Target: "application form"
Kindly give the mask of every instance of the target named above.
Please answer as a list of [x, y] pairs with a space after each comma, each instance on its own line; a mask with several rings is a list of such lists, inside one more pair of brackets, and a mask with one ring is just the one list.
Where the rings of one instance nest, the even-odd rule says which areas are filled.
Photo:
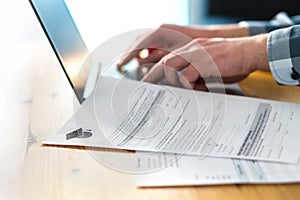
[[183, 156], [175, 154], [155, 153], [138, 152], [136, 156], [136, 170], [143, 173], [136, 175], [136, 185], [141, 187], [168, 186], [200, 185], [226, 184], [247, 183], [287, 183], [300, 182], [300, 164], [292, 164], [274, 163], [261, 161], [218, 158], [214, 158], [208, 157], [204, 158], [195, 156]]
[[145, 83], [135, 81], [102, 77], [98, 82], [98, 86], [92, 94], [84, 103], [64, 127], [45, 141], [44, 144], [67, 145], [74, 145], [111, 148], [184, 154], [195, 155], [204, 157], [208, 156], [234, 158], [243, 158], [257, 160], [264, 160], [296, 163], [299, 157], [300, 125], [300, 105], [296, 104], [220, 94], [203, 92]]

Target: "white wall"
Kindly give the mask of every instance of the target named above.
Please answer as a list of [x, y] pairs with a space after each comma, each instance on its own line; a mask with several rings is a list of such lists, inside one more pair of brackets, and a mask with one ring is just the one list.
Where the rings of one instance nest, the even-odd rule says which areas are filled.
[[79, 1], [73, 0], [65, 0], [89, 49], [93, 49], [103, 41], [113, 36], [126, 31], [143, 28], [154, 28], [163, 23], [188, 24], [188, 0], [113, 0], [83, 0]]
[[[188, 0], [104, 0], [65, 0], [78, 26], [89, 49], [92, 50], [99, 45], [105, 40], [117, 34], [127, 31], [140, 28], [154, 28], [163, 23], [188, 24]], [[46, 41], [46, 38], [30, 5], [28, 0], [10, 0], [8, 1], [2, 1], [0, 5], [0, 57], [4, 57], [9, 54], [13, 54], [12, 49], [19, 45], [20, 43], [29, 42], [33, 40], [41, 39]]]
[[27, 0], [11, 0], [7, 1], [2, 1], [0, 5], [0, 41], [2, 45], [5, 44], [16, 44], [23, 41], [27, 41], [39, 37], [41, 33], [40, 28], [36, 27], [37, 21], [29, 3]]

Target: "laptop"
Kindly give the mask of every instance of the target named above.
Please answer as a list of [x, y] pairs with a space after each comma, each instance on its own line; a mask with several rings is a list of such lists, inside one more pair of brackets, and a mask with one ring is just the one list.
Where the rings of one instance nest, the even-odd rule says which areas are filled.
[[[89, 55], [89, 52], [71, 15], [64, 0], [29, 0], [30, 3], [57, 57], [63, 70], [67, 77], [73, 89], [80, 104], [91, 94], [95, 87], [101, 71], [101, 63], [95, 63]], [[131, 64], [126, 67], [131, 70], [126, 72], [125, 76], [120, 74], [114, 77], [122, 77], [140, 80], [142, 76], [138, 64]], [[226, 84], [226, 93], [232, 94], [243, 95], [243, 93], [238, 85], [239, 84]], [[225, 89], [221, 86], [213, 84], [209, 84], [210, 91], [223, 93]], [[164, 85], [168, 82], [162, 81]]]
[[30, 3], [45, 33], [66, 76], [73, 89], [80, 104], [91, 94], [95, 87], [100, 74], [100, 64], [94, 62], [89, 55], [89, 52], [71, 15], [64, 0], [29, 0]]

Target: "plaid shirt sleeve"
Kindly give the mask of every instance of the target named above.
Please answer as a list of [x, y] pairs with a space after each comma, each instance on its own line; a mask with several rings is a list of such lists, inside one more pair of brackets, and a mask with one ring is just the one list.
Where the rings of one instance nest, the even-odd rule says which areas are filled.
[[249, 27], [249, 31], [251, 35], [254, 35], [264, 33], [269, 33], [267, 45], [268, 57], [270, 69], [275, 79], [278, 84], [287, 85], [300, 85], [300, 25], [295, 25], [300, 23], [300, 15], [296, 16], [290, 18], [285, 12], [280, 12], [270, 21], [246, 21], [239, 23], [244, 24]]
[[267, 45], [268, 56], [270, 69], [277, 83], [285, 85], [299, 85], [300, 81], [300, 25], [295, 25], [293, 26], [273, 31], [269, 33]]

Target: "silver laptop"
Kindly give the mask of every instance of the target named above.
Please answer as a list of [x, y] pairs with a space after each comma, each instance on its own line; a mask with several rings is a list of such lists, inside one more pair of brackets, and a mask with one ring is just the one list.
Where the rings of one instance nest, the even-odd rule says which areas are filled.
[[[89, 56], [89, 52], [78, 30], [66, 5], [64, 0], [29, 0], [39, 21], [43, 28], [62, 67], [80, 103], [84, 101], [94, 89], [100, 74], [100, 67], [98, 63], [94, 63]], [[125, 74], [125, 77], [138, 80], [142, 78], [139, 66], [129, 66], [130, 71]], [[226, 93], [231, 94], [244, 95], [238, 84], [226, 84]], [[224, 93], [224, 86], [212, 83], [213, 84], [209, 84], [210, 91]], [[80, 73], [74, 75], [74, 71], [80, 71]], [[161, 83], [167, 84], [166, 80]]]
[[89, 52], [78, 30], [66, 5], [64, 0], [29, 0], [42, 27], [59, 61], [61, 66], [69, 81], [80, 103], [84, 101], [94, 89], [97, 80], [100, 73], [100, 66], [94, 63], [89, 56]]

